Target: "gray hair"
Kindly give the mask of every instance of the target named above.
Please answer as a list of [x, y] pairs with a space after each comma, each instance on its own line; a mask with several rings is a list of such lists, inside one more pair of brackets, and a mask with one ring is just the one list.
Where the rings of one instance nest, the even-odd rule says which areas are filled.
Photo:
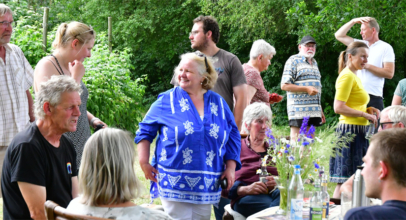
[[256, 102], [247, 106], [244, 111], [243, 116], [243, 124], [242, 128], [245, 133], [249, 134], [249, 132], [246, 126], [250, 126], [252, 122], [258, 119], [267, 118], [268, 120], [268, 127], [271, 127], [272, 123], [272, 112], [271, 108], [264, 103], [260, 102]]
[[393, 122], [402, 122], [406, 127], [406, 108], [405, 106], [395, 105], [394, 106], [390, 106], [384, 109], [381, 113], [381, 115], [385, 113], [386, 114], [388, 114], [388, 118]]
[[12, 16], [12, 11], [8, 6], [4, 4], [0, 4], [0, 16], [4, 16], [5, 14], [10, 13]]
[[90, 206], [118, 204], [130, 201], [138, 197], [142, 188], [140, 182], [136, 176], [135, 169], [136, 154], [134, 144], [130, 133], [116, 128], [105, 128], [93, 134], [86, 143], [84, 149], [79, 172], [79, 184], [81, 193], [83, 193], [81, 201], [82, 203]]
[[[218, 75], [214, 67], [213, 62], [214, 62], [213, 58], [208, 57], [203, 54], [199, 52], [196, 52], [200, 55], [198, 55], [195, 53], [186, 53], [181, 55], [180, 57], [181, 61], [185, 60], [186, 59], [194, 61], [196, 64], [198, 72], [201, 76], [205, 78], [202, 83], [202, 88], [208, 90], [212, 89], [217, 81]], [[178, 79], [179, 71], [179, 65], [174, 69], [175, 81], [178, 85], [179, 83]], [[207, 62], [207, 69], [206, 66], [206, 60]]]
[[47, 101], [51, 106], [55, 106], [59, 104], [61, 100], [61, 95], [65, 92], [77, 92], [80, 94], [82, 91], [79, 84], [77, 84], [73, 78], [65, 75], [59, 76], [54, 75], [47, 81], [41, 84], [38, 92], [36, 93], [34, 105], [34, 114], [37, 119], [44, 119], [45, 113], [43, 107]]
[[253, 44], [250, 53], [250, 59], [255, 59], [260, 55], [262, 54], [264, 56], [275, 55], [276, 53], [276, 52], [275, 48], [264, 40], [262, 39], [258, 39], [260, 40], [256, 40]]

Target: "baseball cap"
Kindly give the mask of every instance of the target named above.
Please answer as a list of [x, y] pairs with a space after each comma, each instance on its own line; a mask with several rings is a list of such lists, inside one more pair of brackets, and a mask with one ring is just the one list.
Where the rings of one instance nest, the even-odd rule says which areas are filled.
[[316, 42], [314, 38], [308, 35], [306, 36], [304, 36], [301, 40], [299, 44], [300, 44], [315, 43], [316, 45]]

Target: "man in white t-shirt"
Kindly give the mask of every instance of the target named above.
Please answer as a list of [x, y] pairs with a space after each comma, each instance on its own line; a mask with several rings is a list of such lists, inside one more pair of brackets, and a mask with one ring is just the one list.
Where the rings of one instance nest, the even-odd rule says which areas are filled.
[[[372, 106], [382, 111], [384, 107], [383, 104], [383, 89], [385, 78], [392, 79], [394, 75], [395, 65], [395, 55], [392, 46], [385, 42], [379, 39], [379, 34], [380, 28], [375, 18], [369, 17], [361, 17], [359, 18], [355, 18], [343, 25], [335, 34], [336, 39], [348, 46], [351, 43], [355, 41], [363, 41], [369, 48], [369, 53], [368, 62], [364, 67], [364, 69], [357, 71], [357, 75], [361, 80], [365, 89], [370, 94], [370, 102], [368, 103], [368, 107]], [[347, 36], [348, 32], [354, 24], [361, 24], [361, 35], [363, 40], [360, 40]]]

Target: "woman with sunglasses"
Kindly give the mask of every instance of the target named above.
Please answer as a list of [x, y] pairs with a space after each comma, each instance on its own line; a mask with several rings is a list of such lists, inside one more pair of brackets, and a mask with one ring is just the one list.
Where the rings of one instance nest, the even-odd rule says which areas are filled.
[[97, 125], [102, 124], [104, 128], [108, 126], [99, 119], [86, 110], [86, 106], [89, 93], [82, 79], [85, 73], [83, 62], [86, 58], [91, 56], [91, 50], [94, 46], [96, 33], [92, 28], [85, 24], [78, 22], [72, 22], [68, 23], [63, 23], [59, 26], [55, 35], [55, 39], [52, 44], [53, 52], [50, 56], [43, 58], [36, 66], [34, 73], [34, 90], [37, 92], [40, 87], [40, 84], [50, 79], [52, 75], [67, 75], [73, 78], [82, 87], [80, 110], [81, 114], [77, 123], [77, 128], [76, 132], [69, 132], [65, 133], [72, 139], [77, 155], [77, 160], [78, 168], [80, 165], [80, 161], [85, 143], [91, 134], [89, 125], [95, 128]]
[[[160, 94], [158, 100], [154, 102], [143, 120], [139, 125], [135, 140], [137, 144], [140, 165], [147, 179], [153, 181], [150, 189], [153, 197], [160, 197], [165, 211], [174, 219], [210, 219], [211, 211], [211, 205], [219, 202], [221, 193], [220, 182], [226, 178], [229, 189], [233, 184], [235, 177], [235, 170], [241, 167], [240, 158], [241, 138], [232, 113], [224, 99], [216, 93], [210, 90], [216, 82], [218, 76], [210, 59], [204, 56], [199, 56], [194, 53], [186, 53], [181, 56], [181, 61], [175, 69], [175, 79], [179, 86]], [[156, 141], [155, 153], [151, 165], [149, 162], [150, 146], [159, 131], [159, 136]]]
[[362, 163], [362, 159], [365, 155], [370, 142], [365, 137], [369, 123], [377, 124], [377, 118], [379, 118], [379, 110], [373, 107], [367, 107], [369, 100], [369, 95], [365, 90], [359, 77], [356, 75], [357, 71], [363, 69], [368, 60], [368, 46], [362, 42], [354, 42], [349, 44], [346, 50], [341, 52], [339, 59], [339, 75], [336, 82], [336, 92], [334, 102], [334, 109], [335, 113], [340, 114], [339, 123], [336, 130], [341, 136], [348, 136], [348, 132], [353, 138], [350, 142], [346, 141], [346, 146], [341, 149], [337, 149], [335, 157], [330, 157], [330, 181], [337, 183], [333, 198], [339, 198], [341, 185], [353, 174]]

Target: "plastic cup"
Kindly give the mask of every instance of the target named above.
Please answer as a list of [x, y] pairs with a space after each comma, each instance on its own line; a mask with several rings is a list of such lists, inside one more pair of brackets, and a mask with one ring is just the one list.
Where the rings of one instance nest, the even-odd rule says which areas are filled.
[[346, 213], [346, 212], [352, 208], [352, 192], [346, 191], [345, 191], [341, 193], [341, 214], [340, 216], [343, 220]]

